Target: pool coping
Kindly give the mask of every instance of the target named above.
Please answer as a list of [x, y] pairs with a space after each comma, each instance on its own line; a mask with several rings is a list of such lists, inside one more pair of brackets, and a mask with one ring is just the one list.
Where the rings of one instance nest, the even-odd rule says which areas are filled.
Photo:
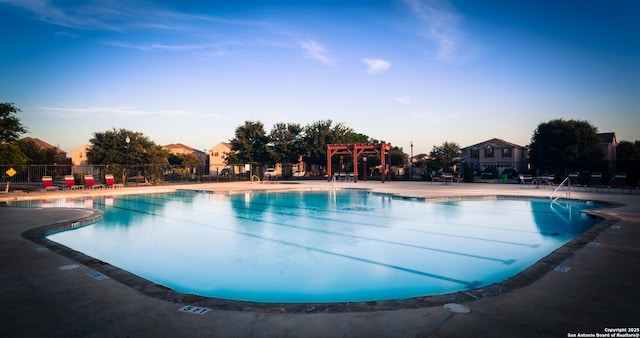
[[[577, 237], [552, 252], [524, 270], [502, 282], [489, 285], [481, 288], [441, 295], [415, 297], [406, 299], [359, 302], [303, 303], [265, 303], [215, 298], [181, 293], [143, 278], [50, 240], [45, 237], [49, 234], [95, 223], [102, 219], [102, 212], [91, 208], [92, 214], [86, 217], [31, 228], [22, 233], [22, 237], [98, 272], [145, 295], [170, 302], [228, 311], [243, 311], [269, 313], [285, 313], [294, 314], [386, 311], [391, 310], [439, 306], [449, 303], [464, 303], [497, 296], [529, 285], [557, 267], [564, 261], [574, 256], [576, 252], [588, 244], [602, 232], [620, 220], [606, 213], [600, 212], [600, 208], [586, 210], [585, 212], [603, 219]], [[469, 196], [420, 197], [399, 193], [376, 192], [366, 188], [338, 188], [343, 190], [354, 189], [371, 191], [377, 194], [385, 194], [400, 198], [417, 198], [426, 202], [433, 201], [441, 202], [445, 201], [491, 199], [534, 199], [545, 200], [546, 198], [533, 196], [496, 194]], [[562, 198], [558, 201], [591, 201], [607, 205], [606, 210], [622, 206], [622, 204], [589, 199]], [[222, 191], [203, 191], [195, 189], [179, 189], [184, 190], [221, 194], [230, 193]], [[254, 189], [241, 192], [264, 191], [260, 189]], [[327, 189], [310, 189], [312, 190], [331, 190]], [[282, 189], [281, 191], [289, 191], [292, 189]], [[147, 194], [160, 192], [145, 192]]]

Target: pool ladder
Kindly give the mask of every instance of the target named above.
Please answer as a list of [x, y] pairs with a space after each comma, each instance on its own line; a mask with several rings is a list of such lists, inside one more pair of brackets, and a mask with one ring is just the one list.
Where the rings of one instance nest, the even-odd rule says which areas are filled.
[[256, 181], [257, 179], [257, 182], [260, 182], [260, 178], [256, 175], [252, 175], [251, 178], [251, 183], [255, 182], [254, 181], [254, 177]]
[[566, 198], [570, 197], [570, 182], [569, 177], [565, 178], [553, 191], [549, 197], [551, 200], [551, 202], [556, 202], [561, 196], [559, 195], [554, 198], [554, 195], [561, 187], [566, 185], [567, 189], [565, 195]]

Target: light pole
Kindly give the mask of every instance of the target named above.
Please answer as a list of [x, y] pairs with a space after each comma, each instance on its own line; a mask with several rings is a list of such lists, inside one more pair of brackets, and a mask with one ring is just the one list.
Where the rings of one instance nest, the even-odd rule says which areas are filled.
[[129, 145], [131, 140], [129, 136], [128, 135], [125, 139], [126, 157], [125, 177], [125, 187], [128, 179], [128, 175], [129, 157]]
[[413, 146], [414, 144], [412, 139], [410, 142], [411, 153], [410, 160], [410, 180], [412, 180], [413, 174]]

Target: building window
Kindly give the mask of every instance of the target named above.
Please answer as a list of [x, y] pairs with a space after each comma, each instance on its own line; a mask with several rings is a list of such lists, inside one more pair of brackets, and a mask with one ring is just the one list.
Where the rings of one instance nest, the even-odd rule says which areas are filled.
[[503, 148], [502, 151], [502, 157], [512, 157], [512, 152], [511, 148]]
[[479, 150], [477, 148], [473, 148], [471, 151], [471, 157], [474, 158], [479, 158]]
[[213, 152], [213, 156], [216, 157], [220, 156], [219, 155], [219, 153], [217, 152]]
[[490, 158], [494, 157], [494, 155], [493, 148], [489, 147], [488, 147], [486, 148], [485, 149], [485, 156], [486, 158]]

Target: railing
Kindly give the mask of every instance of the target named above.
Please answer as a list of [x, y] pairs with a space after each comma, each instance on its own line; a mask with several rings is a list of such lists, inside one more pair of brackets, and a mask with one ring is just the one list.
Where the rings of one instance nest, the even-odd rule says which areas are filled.
[[560, 195], [554, 198], [553, 196], [560, 188], [566, 184], [567, 188], [565, 195], [567, 198], [570, 197], [570, 182], [569, 177], [567, 177], [556, 187], [550, 195], [549, 198], [550, 198], [552, 202], [556, 202], [560, 197]]
[[335, 191], [336, 180], [336, 176], [334, 175], [331, 180], [330, 185], [330, 191], [333, 192]]
[[252, 184], [254, 181], [255, 178], [255, 181], [259, 182], [261, 181], [259, 177], [256, 175], [252, 175], [251, 178], [252, 179], [250, 180]]

